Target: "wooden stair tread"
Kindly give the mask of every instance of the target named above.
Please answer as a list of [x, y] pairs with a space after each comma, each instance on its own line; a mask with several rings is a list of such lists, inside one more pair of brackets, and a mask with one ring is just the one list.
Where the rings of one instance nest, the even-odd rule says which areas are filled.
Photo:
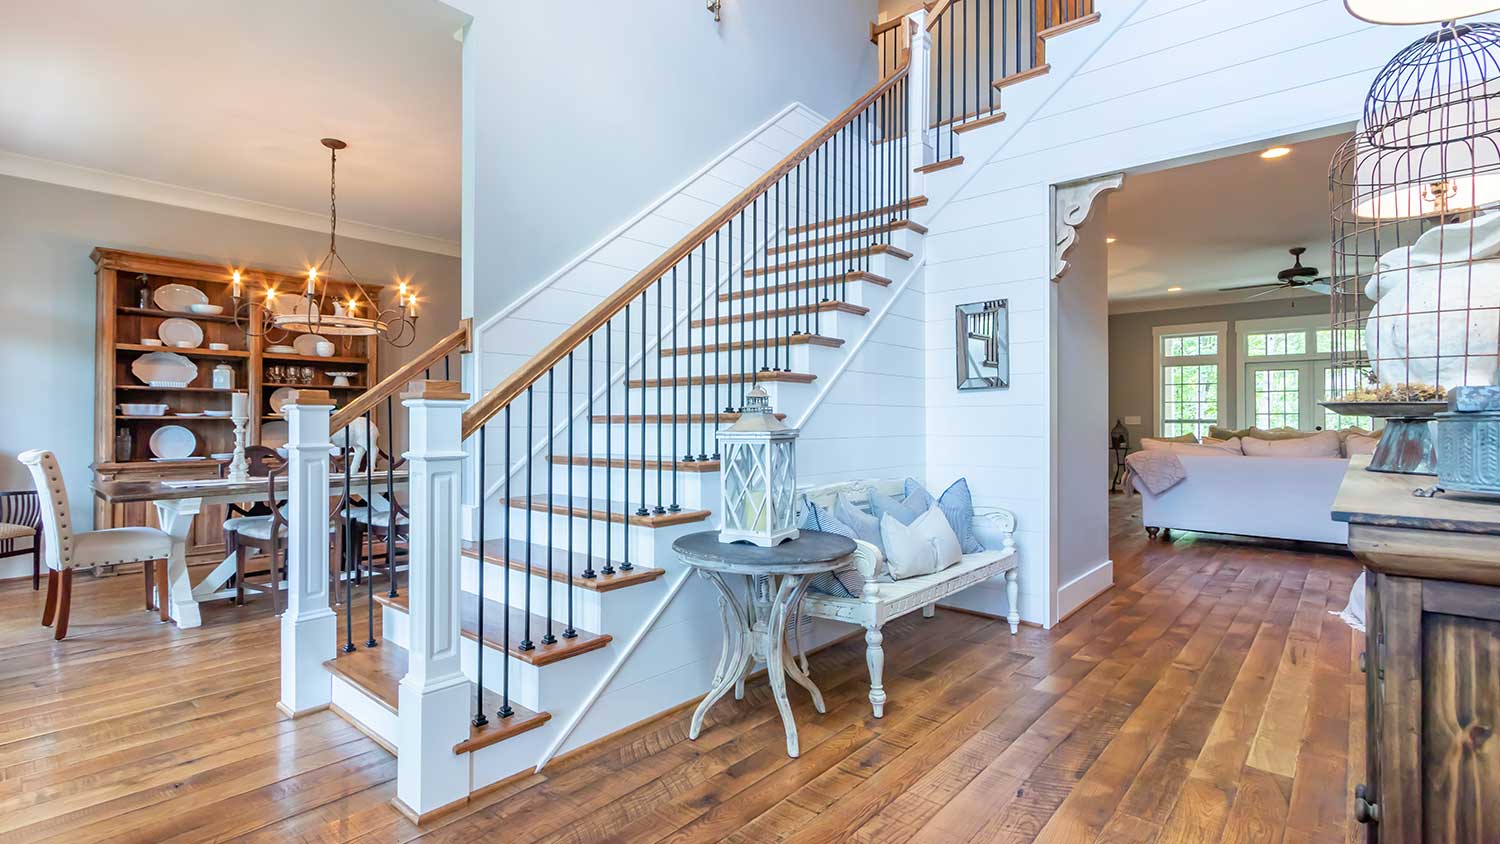
[[964, 157], [960, 155], [949, 159], [928, 164], [915, 168], [916, 172], [925, 173], [931, 173], [959, 166], [964, 163]]
[[[764, 344], [752, 341], [736, 341], [732, 343], [719, 343], [716, 348], [713, 344], [671, 348], [663, 348], [660, 353], [662, 357], [669, 357], [687, 355], [701, 355], [757, 348]], [[839, 338], [813, 334], [798, 334], [783, 338], [779, 345], [807, 345], [834, 348], [841, 347], [845, 341]]]
[[891, 279], [872, 273], [861, 271], [848, 273], [762, 287], [743, 288], [730, 293], [720, 294], [718, 298], [722, 301], [740, 300], [748, 298], [764, 297], [812, 288], [816, 289], [826, 287], [832, 289], [835, 285], [852, 282], [864, 282], [886, 287], [893, 283]]
[[935, 121], [929, 125], [929, 129], [951, 126], [953, 131], [958, 132], [964, 131], [963, 127], [971, 122], [978, 123], [982, 120], [990, 122], [998, 122], [1004, 119], [1004, 112], [996, 111], [998, 107], [993, 105], [987, 108], [980, 109], [960, 115], [946, 117], [939, 121]]
[[[628, 420], [629, 424], [655, 424], [659, 421], [664, 422], [671, 422], [673, 417], [669, 415], [646, 414], [648, 415], [635, 414], [629, 415], [616, 414], [608, 416], [602, 415], [592, 416], [590, 421], [594, 424], [625, 424]], [[676, 417], [678, 421], [689, 423], [704, 423], [731, 424], [739, 419], [740, 413], [726, 411], [715, 414], [681, 414]], [[776, 419], [785, 420], [787, 415], [783, 413], [775, 413]]]
[[953, 131], [960, 134], [980, 128], [1002, 122], [1006, 119], [1006, 113], [1001, 111], [979, 119], [961, 123], [953, 127]]
[[722, 384], [735, 384], [745, 382], [765, 382], [812, 383], [818, 377], [812, 374], [770, 370], [758, 372], [722, 374], [705, 378], [700, 376], [659, 379], [632, 380], [627, 383], [630, 389], [665, 387], [675, 387]]
[[752, 269], [748, 272], [749, 276], [773, 275], [855, 258], [885, 254], [904, 260], [912, 258], [913, 253], [888, 244], [878, 244], [871, 246], [788, 262], [775, 262]]
[[[627, 461], [620, 457], [611, 457], [597, 456], [590, 458], [586, 455], [576, 455], [571, 458], [565, 455], [552, 455], [551, 462], [558, 465], [564, 465], [638, 469], [642, 468], [672, 470], [697, 473], [716, 472], [720, 470], [720, 462], [714, 459], [702, 460], [671, 460], [661, 461], [654, 457], [643, 459], [631, 458]], [[663, 423], [670, 422], [671, 416], [664, 416]]]
[[1093, 13], [1043, 29], [1037, 33], [1037, 38], [1045, 40], [1100, 21], [1100, 13], [1094, 11]]
[[[580, 574], [590, 568], [588, 555], [574, 552], [572, 561], [573, 583], [575, 588], [602, 593], [656, 580], [664, 574], [664, 569], [640, 567], [608, 575], [601, 573], [607, 563], [603, 558], [593, 558], [592, 568], [598, 576], [584, 579]], [[526, 543], [512, 539], [507, 553], [504, 539], [492, 539], [484, 542], [484, 557], [486, 562], [507, 566], [511, 571], [525, 572]], [[551, 580], [561, 583], [568, 583], [568, 556], [565, 550], [554, 549], [554, 564]], [[538, 559], [545, 561], [546, 546], [532, 545], [532, 574], [547, 576], [545, 566], [537, 567], [535, 563]], [[462, 555], [472, 559], [478, 557], [477, 545], [472, 542], [464, 542], [461, 551]]]
[[[850, 231], [835, 233], [782, 245], [775, 246], [769, 251], [773, 254], [782, 254], [835, 243], [883, 234], [901, 229], [908, 229], [923, 235], [929, 233], [927, 228], [909, 219], [903, 218]], [[815, 229], [808, 233], [817, 233]]]
[[511, 497], [510, 507], [560, 515], [569, 515], [601, 521], [606, 519], [614, 523], [657, 528], [704, 521], [711, 515], [710, 511], [684, 509], [674, 512], [641, 516], [636, 513], [639, 504], [630, 505], [620, 502], [611, 502], [606, 511], [604, 502], [575, 497], [570, 499], [565, 496], [554, 496], [550, 499], [544, 495], [536, 495], [529, 500], [524, 497]]
[[825, 313], [838, 312], [861, 316], [868, 315], [870, 308], [837, 300], [831, 300], [787, 308], [743, 311], [736, 314], [693, 320], [690, 324], [690, 328], [700, 328], [736, 322], [759, 321], [775, 319], [817, 312]]
[[[328, 670], [356, 686], [392, 713], [396, 713], [399, 701], [399, 682], [407, 674], [408, 654], [404, 648], [389, 642], [382, 642], [378, 648], [362, 648], [349, 653], [341, 653], [335, 658], [322, 663]], [[485, 727], [470, 726], [470, 738], [454, 746], [454, 753], [469, 752], [541, 726], [551, 719], [550, 712], [533, 712], [512, 702], [513, 715], [502, 720], [496, 716], [502, 700], [499, 694], [485, 688], [482, 703], [489, 722]], [[470, 683], [469, 703], [471, 718], [474, 711], [473, 683]]]
[[[553, 644], [542, 644], [541, 639], [547, 628], [546, 617], [530, 614], [534, 649], [520, 650], [527, 614], [523, 608], [508, 607], [501, 602], [485, 599], [485, 615], [484, 645], [497, 650], [504, 649], [512, 658], [536, 666], [543, 666], [602, 648], [612, 640], [612, 636], [575, 628], [576, 637], [564, 638], [556, 619], [553, 625], [557, 641]], [[478, 609], [479, 600], [477, 595], [463, 591], [460, 598], [461, 633], [470, 640], [479, 641]], [[397, 596], [377, 595], [376, 601], [404, 613], [409, 612], [409, 597], [405, 591]], [[510, 624], [510, 642], [504, 639], [504, 620], [508, 613]]]
[[1048, 74], [1050, 70], [1050, 64], [1043, 63], [1025, 71], [1007, 76], [992, 83], [995, 88], [1000, 89], [1037, 77]]
[[912, 196], [908, 201], [879, 207], [789, 228], [788, 234], [798, 234], [824, 227], [831, 225], [840, 225], [866, 218], [896, 212], [905, 211], [926, 206], [929, 202], [927, 196]]

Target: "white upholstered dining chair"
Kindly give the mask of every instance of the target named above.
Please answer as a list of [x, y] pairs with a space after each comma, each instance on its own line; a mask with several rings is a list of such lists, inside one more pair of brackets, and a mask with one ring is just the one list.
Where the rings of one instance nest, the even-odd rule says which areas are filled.
[[160, 530], [147, 527], [129, 527], [79, 532], [73, 530], [66, 490], [58, 462], [50, 451], [30, 450], [18, 455], [18, 459], [29, 468], [40, 499], [44, 536], [44, 561], [48, 570], [48, 588], [42, 622], [44, 626], [52, 626], [55, 619], [55, 639], [62, 640], [66, 635], [70, 612], [72, 576], [74, 569], [102, 565], [143, 562], [145, 567], [147, 609], [152, 609], [151, 591], [154, 579], [162, 621], [167, 619], [167, 560], [172, 548], [171, 536]]

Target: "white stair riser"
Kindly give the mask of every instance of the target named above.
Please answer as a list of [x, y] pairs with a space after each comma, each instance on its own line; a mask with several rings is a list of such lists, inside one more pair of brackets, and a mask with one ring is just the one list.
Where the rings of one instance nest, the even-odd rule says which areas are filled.
[[[614, 635], [638, 623], [643, 614], [660, 599], [663, 577], [654, 580], [604, 592], [596, 592], [577, 585], [572, 589], [573, 622], [578, 628]], [[545, 617], [547, 592], [551, 588], [555, 618], [565, 622], [568, 603], [568, 588], [566, 583], [547, 579], [544, 567], [535, 567], [531, 575], [488, 561], [485, 565], [484, 593], [490, 600], [504, 603], [508, 577], [512, 603], [518, 608], [524, 608], [528, 584], [531, 591], [531, 613]], [[478, 594], [478, 562], [471, 557], [461, 557], [462, 590], [471, 594]]]
[[[638, 500], [643, 469], [635, 468], [613, 468], [558, 465], [553, 470], [557, 489], [566, 490], [570, 475], [576, 497], [586, 497], [589, 491], [588, 483], [592, 477], [594, 497], [602, 501], [606, 491], [606, 474], [608, 475], [609, 489], [615, 500], [619, 500], [627, 486]], [[714, 510], [719, 500], [719, 472], [689, 472], [677, 471], [675, 480], [678, 493], [677, 500], [683, 507]], [[654, 490], [656, 481], [656, 468], [645, 470], [648, 489]], [[670, 487], [674, 480], [671, 465], [663, 466], [664, 482]]]
[[[782, 316], [776, 320], [777, 325], [771, 325], [771, 319], [759, 318], [726, 324], [716, 335], [714, 326], [695, 328], [688, 337], [680, 338], [678, 345], [712, 345], [716, 336], [724, 343], [748, 341], [754, 344], [766, 345], [770, 343], [783, 332], [802, 328], [801, 318], [794, 322]], [[815, 319], [809, 314], [806, 319], [807, 330], [823, 336], [834, 337], [850, 340], [861, 335], [868, 325], [869, 314], [857, 314], [841, 311], [822, 311]], [[654, 360], [651, 364], [651, 372], [655, 372]], [[743, 312], [737, 308], [735, 312], [737, 316]]]
[[332, 684], [332, 704], [368, 731], [379, 737], [393, 747], [398, 747], [398, 716], [359, 687], [330, 672]]
[[[589, 536], [593, 537], [594, 557], [604, 559], [606, 525], [612, 538], [609, 545], [616, 565], [624, 560], [624, 541], [630, 541], [630, 562], [652, 566], [651, 560], [670, 558], [672, 541], [681, 534], [716, 528], [717, 522], [711, 515], [707, 520], [666, 527], [654, 528], [631, 525], [627, 527], [617, 522], [606, 523], [602, 519], [592, 520], [576, 517], [572, 519], [571, 533], [575, 553], [584, 554]], [[538, 546], [546, 546], [548, 514], [519, 508], [506, 508], [496, 499], [489, 503], [486, 519], [486, 540], [493, 541], [503, 539], [505, 517], [509, 516], [512, 542], [526, 542], [526, 527], [529, 519], [532, 531], [530, 542]], [[567, 548], [570, 534], [567, 516], [553, 514], [553, 547], [563, 551]], [[630, 506], [632, 513], [639, 504], [639, 486], [630, 492]], [[652, 483], [647, 489], [651, 499], [647, 507], [655, 505], [655, 487]]]
[[[675, 398], [677, 412], [685, 415], [688, 411], [688, 387], [662, 388], [637, 388], [631, 391], [629, 410], [630, 415], [642, 416], [642, 396], [645, 395], [645, 415], [672, 415]], [[811, 382], [769, 381], [763, 383], [773, 409], [779, 413], [785, 413], [794, 418], [811, 403], [817, 394], [818, 386], [816, 379]], [[691, 387], [693, 412], [697, 412], [700, 401], [699, 386]], [[612, 411], [617, 415], [625, 414], [625, 409], [617, 402]], [[654, 442], [656, 434], [654, 421], [648, 436], [648, 442]], [[639, 432], [636, 425], [632, 424], [632, 430], [636, 438], [633, 447], [638, 444]]]
[[[919, 254], [921, 235], [905, 228], [886, 233], [880, 233], [853, 238], [819, 246], [805, 246], [806, 238], [816, 238], [813, 233], [799, 236], [796, 242], [800, 248], [787, 252], [778, 252], [771, 256], [772, 266], [798, 262], [810, 258], [821, 264], [847, 260], [863, 264], [863, 256], [846, 254], [886, 244], [898, 249]], [[845, 258], [836, 258], [835, 253], [844, 254]], [[873, 261], [878, 256], [870, 256]], [[878, 257], [896, 257], [882, 255]]]
[[[677, 375], [686, 377], [691, 364], [692, 375], [696, 377], [705, 372], [709, 375], [742, 371], [740, 361], [741, 349], [727, 349], [728, 338], [722, 336], [718, 339], [725, 347], [715, 354], [713, 347], [715, 339], [711, 331], [705, 339], [709, 350], [707, 354], [698, 354], [662, 357], [662, 372], [667, 377], [672, 377], [674, 361]], [[792, 344], [781, 348], [783, 361], [790, 360], [790, 371], [815, 374], [829, 371], [843, 356], [842, 348], [807, 344]], [[838, 336], [826, 334], [828, 320], [820, 319], [815, 323], [810, 320], [805, 327], [809, 333], [825, 336]], [[744, 350], [744, 369], [751, 366], [751, 348]], [[721, 404], [727, 391], [721, 384], [719, 390]], [[740, 392], [736, 384], [733, 397], [737, 400]], [[708, 385], [707, 393], [712, 399], [713, 385]], [[654, 361], [651, 367], [652, 377], [657, 373]], [[694, 409], [696, 413], [699, 402], [695, 396]]]
[[[888, 287], [868, 281], [851, 279], [844, 281], [830, 281], [818, 286], [789, 290], [775, 291], [764, 285], [756, 285], [756, 295], [719, 303], [718, 316], [737, 315], [752, 310], [758, 311], [789, 306], [802, 306], [825, 300], [833, 300], [871, 307], [883, 302], [887, 296]], [[710, 308], [710, 316], [715, 315]]]

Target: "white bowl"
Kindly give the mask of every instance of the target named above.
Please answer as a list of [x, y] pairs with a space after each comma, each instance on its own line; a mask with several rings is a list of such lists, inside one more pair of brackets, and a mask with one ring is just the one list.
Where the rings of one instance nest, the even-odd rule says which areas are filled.
[[189, 312], [202, 315], [216, 315], [220, 314], [224, 311], [224, 307], [220, 305], [194, 303], [187, 306]]
[[230, 348], [227, 343], [208, 343], [208, 349], [215, 351], [226, 351]]
[[165, 345], [160, 339], [152, 338], [141, 338], [139, 345], [157, 347], [161, 347]]
[[120, 412], [127, 416], [164, 416], [168, 408], [168, 404], [148, 403], [123, 403], [119, 405]]
[[332, 357], [336, 350], [335, 345], [330, 342], [324, 341], [318, 343], [314, 346], [314, 350], [317, 356], [322, 357]]

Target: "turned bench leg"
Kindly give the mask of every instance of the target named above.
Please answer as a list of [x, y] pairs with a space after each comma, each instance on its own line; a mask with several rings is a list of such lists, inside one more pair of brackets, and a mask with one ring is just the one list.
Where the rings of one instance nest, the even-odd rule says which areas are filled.
[[936, 605], [934, 603], [925, 605], [922, 609], [922, 618], [934, 618]]
[[884, 636], [878, 627], [869, 627], [866, 632], [865, 637], [867, 644], [867, 664], [870, 676], [871, 686], [869, 697], [873, 707], [874, 717], [882, 718], [887, 697], [883, 687], [884, 654], [882, 645]]
[[1020, 618], [1018, 607], [1019, 590], [1018, 585], [1018, 568], [1012, 568], [1005, 572], [1007, 600], [1008, 598], [1008, 611], [1007, 620], [1010, 628], [1010, 632], [1014, 635], [1018, 633]]

